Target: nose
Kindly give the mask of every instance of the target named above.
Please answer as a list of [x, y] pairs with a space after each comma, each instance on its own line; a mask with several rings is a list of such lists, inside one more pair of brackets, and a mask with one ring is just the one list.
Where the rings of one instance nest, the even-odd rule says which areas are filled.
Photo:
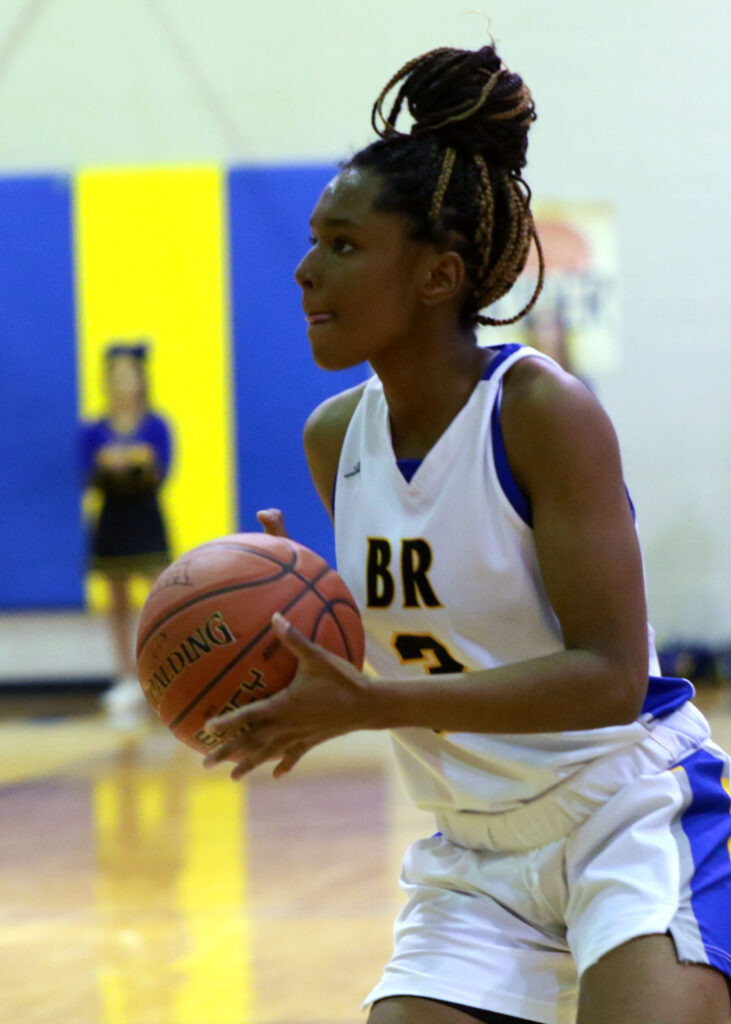
[[314, 270], [313, 251], [311, 248], [301, 260], [295, 270], [295, 278], [300, 287], [305, 291], [310, 290], [314, 287]]

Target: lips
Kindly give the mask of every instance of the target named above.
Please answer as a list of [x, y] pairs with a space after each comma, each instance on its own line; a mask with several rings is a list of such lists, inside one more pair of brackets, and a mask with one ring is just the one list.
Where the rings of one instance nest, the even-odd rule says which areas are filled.
[[305, 314], [307, 322], [310, 326], [328, 322], [334, 318], [334, 314], [329, 312], [315, 312]]

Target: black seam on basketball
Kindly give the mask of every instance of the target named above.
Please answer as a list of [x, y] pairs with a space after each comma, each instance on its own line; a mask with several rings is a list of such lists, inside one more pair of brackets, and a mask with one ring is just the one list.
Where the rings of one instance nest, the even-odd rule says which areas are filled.
[[[280, 561], [273, 552], [260, 548], [253, 544], [248, 544], [240, 542], [222, 541], [211, 541], [198, 550], [217, 548], [232, 549], [248, 553], [252, 553], [283, 567], [290, 568], [296, 563], [298, 553], [296, 549], [290, 546], [290, 551], [293, 556], [292, 561], [288, 562]], [[287, 540], [284, 538], [279, 538], [283, 541]]]
[[310, 634], [310, 639], [316, 642], [317, 629], [325, 616], [330, 615], [336, 625], [345, 648], [347, 659], [352, 662], [352, 653], [348, 637], [342, 624], [333, 610], [335, 605], [343, 605], [355, 611], [358, 616], [359, 612], [353, 603], [344, 598], [337, 597], [328, 600], [326, 604], [321, 610], [315, 621], [313, 628]]
[[[269, 622], [216, 676], [200, 691], [178, 715], [168, 724], [168, 728], [172, 730], [182, 723], [187, 716], [200, 702], [221, 680], [271, 629], [271, 622]], [[313, 592], [322, 600], [323, 599], [314, 586], [326, 573], [332, 571], [327, 564], [319, 574], [311, 580], [303, 578], [305, 585], [296, 597], [280, 610], [282, 614], [288, 611], [297, 604], [306, 593]]]
[[200, 594], [176, 606], [156, 621], [154, 625], [149, 628], [139, 647], [138, 653], [139, 657], [152, 636], [171, 618], [200, 602], [209, 598], [218, 597], [239, 590], [245, 590], [268, 584], [284, 578], [289, 574], [286, 572], [282, 572], [276, 575], [263, 578], [259, 580], [233, 584]]
[[338, 628], [347, 653], [347, 658], [352, 661], [352, 654], [349, 641], [347, 636], [344, 632], [343, 628], [336, 615], [332, 614], [332, 607], [334, 604], [341, 603], [346, 605], [354, 610], [360, 620], [360, 612], [355, 603], [344, 598], [332, 598], [326, 597], [318, 592], [318, 595], [325, 606], [321, 611], [316, 621], [315, 628], [310, 637], [314, 641], [316, 629], [319, 624], [322, 620], [323, 615], [327, 612], [331, 614]]
[[[306, 582], [308, 578], [295, 568], [298, 554], [297, 548], [289, 546], [293, 556], [292, 562], [282, 562], [269, 552], [265, 552], [254, 546], [248, 546], [244, 544], [227, 542], [210, 542], [205, 548], [216, 547], [235, 548], [261, 557], [266, 561], [272, 562], [285, 571], [277, 575], [258, 580], [235, 584], [199, 595], [171, 609], [149, 628], [143, 640], [138, 646], [138, 658], [154, 633], [167, 621], [172, 617], [201, 601], [240, 589], [251, 589], [269, 583], [274, 582], [290, 573], [302, 582]], [[322, 570], [316, 579], [321, 579], [324, 574]], [[330, 565], [326, 569], [331, 571]]]

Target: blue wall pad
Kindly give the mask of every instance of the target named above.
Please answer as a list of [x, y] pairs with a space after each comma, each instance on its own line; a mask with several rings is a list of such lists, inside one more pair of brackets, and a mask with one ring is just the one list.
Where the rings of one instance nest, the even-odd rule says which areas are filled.
[[232, 311], [234, 342], [240, 524], [243, 531], [259, 530], [255, 515], [258, 508], [282, 507], [290, 535], [335, 563], [331, 524], [310, 480], [302, 446], [302, 430], [307, 416], [321, 400], [366, 378], [366, 366], [332, 374], [318, 369], [312, 360], [301, 303], [301, 292], [292, 274], [308, 247], [309, 219], [320, 192], [337, 170], [329, 166], [235, 169], [228, 176], [228, 193]]
[[80, 519], [80, 507], [70, 180], [59, 175], [0, 179], [0, 328], [3, 379], [0, 406], [0, 476], [3, 494], [0, 503], [0, 608], [79, 606], [82, 602], [83, 537]]

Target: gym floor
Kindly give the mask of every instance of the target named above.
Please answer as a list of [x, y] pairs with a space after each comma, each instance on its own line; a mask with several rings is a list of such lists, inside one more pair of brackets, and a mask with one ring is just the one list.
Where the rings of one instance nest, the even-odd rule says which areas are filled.
[[[402, 901], [397, 882], [401, 854], [411, 840], [432, 830], [431, 818], [411, 808], [391, 767], [387, 739], [383, 734], [357, 733], [313, 750], [287, 779], [275, 782], [267, 768], [257, 770], [243, 784], [230, 782], [226, 768], [204, 772], [200, 756], [177, 742], [153, 719], [126, 733], [114, 729], [101, 711], [95, 666], [86, 663], [77, 681], [45, 686], [26, 678], [0, 688], [0, 968], [5, 1019], [18, 1024], [349, 1024], [364, 1020], [358, 1008], [391, 951], [391, 922]], [[731, 704], [728, 685], [699, 688], [697, 703], [711, 720], [717, 742], [731, 747]], [[94, 647], [77, 635], [79, 665]]]

